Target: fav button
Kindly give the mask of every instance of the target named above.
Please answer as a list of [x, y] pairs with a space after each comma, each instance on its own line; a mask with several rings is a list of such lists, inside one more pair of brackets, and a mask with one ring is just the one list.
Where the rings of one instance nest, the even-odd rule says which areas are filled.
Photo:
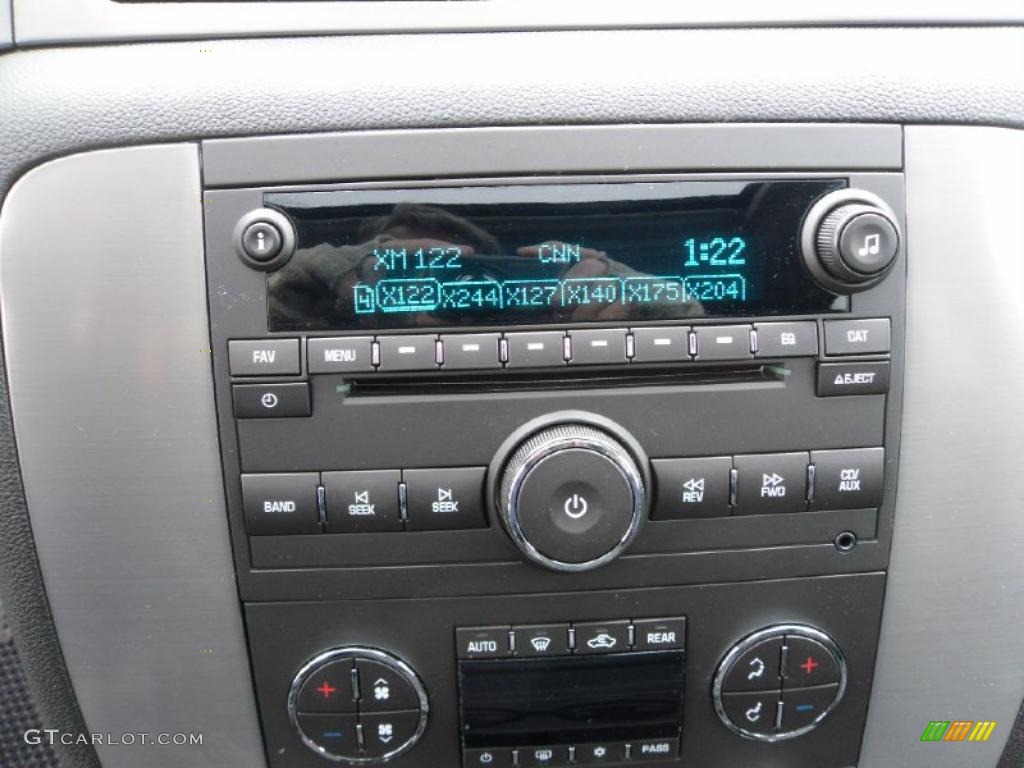
[[295, 375], [301, 373], [298, 339], [267, 339], [265, 340], [232, 340], [228, 342], [229, 360], [229, 368], [232, 376]]
[[580, 654], [599, 654], [625, 651], [629, 651], [629, 621], [613, 621], [611, 622], [594, 622], [575, 624], [575, 653]]
[[416, 531], [479, 528], [486, 527], [483, 503], [484, 468], [453, 468], [449, 469], [426, 469], [404, 470], [403, 479], [407, 486], [408, 530]]
[[722, 706], [729, 720], [738, 728], [749, 733], [759, 735], [774, 735], [780, 697], [779, 691], [766, 691], [755, 693], [743, 693], [725, 694], [722, 698]]
[[401, 531], [403, 527], [399, 507], [399, 492], [400, 472], [396, 470], [372, 471], [322, 472], [322, 483], [325, 489], [326, 513], [327, 511], [325, 531], [329, 533]]
[[810, 687], [838, 683], [840, 679], [839, 665], [834, 655], [820, 643], [805, 637], [789, 635], [786, 638], [786, 665], [783, 671], [784, 677], [784, 688]]
[[727, 693], [776, 689], [780, 688], [780, 665], [783, 643], [783, 639], [779, 637], [765, 639], [736, 658], [726, 672], [722, 685], [723, 692]]
[[245, 474], [241, 476], [241, 484], [246, 531], [251, 535], [313, 534], [321, 533], [317, 495], [318, 473], [283, 473], [279, 474]]

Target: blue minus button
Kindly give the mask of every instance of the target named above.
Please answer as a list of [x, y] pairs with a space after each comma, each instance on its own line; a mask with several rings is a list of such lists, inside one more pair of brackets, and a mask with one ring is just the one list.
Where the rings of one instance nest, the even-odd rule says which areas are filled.
[[298, 724], [307, 740], [336, 755], [341, 755], [353, 750], [358, 752], [356, 718], [355, 714], [309, 713], [298, 713], [297, 718]]

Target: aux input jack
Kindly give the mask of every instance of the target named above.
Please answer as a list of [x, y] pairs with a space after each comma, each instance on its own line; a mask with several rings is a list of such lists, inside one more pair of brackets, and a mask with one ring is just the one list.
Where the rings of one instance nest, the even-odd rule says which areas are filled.
[[850, 531], [844, 531], [836, 536], [834, 543], [835, 548], [841, 553], [846, 553], [851, 551], [856, 547], [858, 540], [857, 535]]

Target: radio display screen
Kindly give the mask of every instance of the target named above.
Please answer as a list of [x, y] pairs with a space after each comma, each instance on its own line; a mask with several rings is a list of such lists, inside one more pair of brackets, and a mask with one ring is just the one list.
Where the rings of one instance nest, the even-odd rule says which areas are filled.
[[805, 269], [799, 251], [800, 226], [805, 212], [822, 194], [846, 186], [844, 179], [535, 184], [266, 193], [265, 203], [289, 216], [296, 227], [296, 250], [289, 262], [268, 277], [269, 331], [340, 331], [560, 324], [842, 312], [849, 310], [849, 299], [818, 286]]

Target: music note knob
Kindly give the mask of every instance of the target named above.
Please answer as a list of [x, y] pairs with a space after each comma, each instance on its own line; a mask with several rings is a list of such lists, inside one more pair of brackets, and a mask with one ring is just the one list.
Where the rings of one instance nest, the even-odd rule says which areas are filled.
[[806, 221], [803, 241], [805, 262], [822, 285], [838, 292], [847, 293], [864, 290], [880, 282], [893, 267], [900, 249], [900, 234], [895, 214], [885, 203], [869, 193], [856, 190], [843, 190], [827, 197], [813, 208]]

